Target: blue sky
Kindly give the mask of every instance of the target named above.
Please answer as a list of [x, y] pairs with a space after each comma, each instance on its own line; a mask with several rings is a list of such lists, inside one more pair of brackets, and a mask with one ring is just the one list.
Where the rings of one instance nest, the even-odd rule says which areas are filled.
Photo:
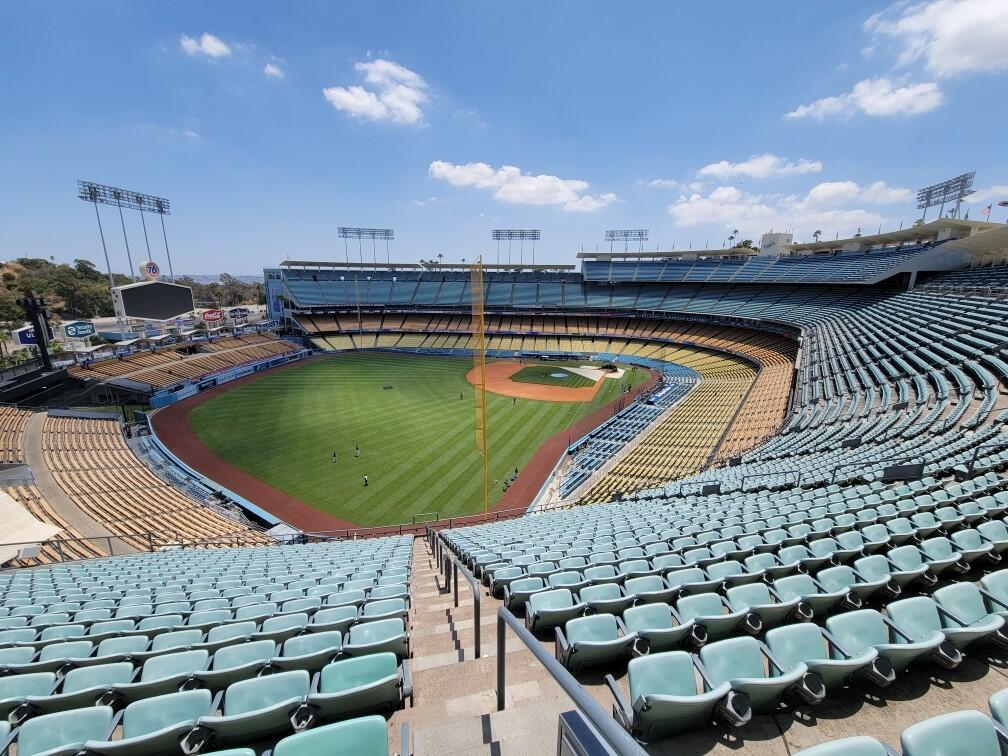
[[[977, 201], [968, 206], [974, 219], [988, 203], [1008, 198], [1008, 173], [1003, 124], [1008, 121], [1008, 4], [1002, 0], [936, 0], [918, 3], [640, 2], [208, 3], [0, 3], [0, 176], [0, 257], [102, 258], [92, 209], [75, 198], [75, 179], [88, 179], [169, 197], [168, 235], [176, 271], [253, 273], [284, 258], [337, 259], [344, 255], [338, 225], [394, 227], [393, 257], [409, 262], [441, 252], [447, 260], [496, 255], [491, 228], [541, 228], [537, 259], [571, 263], [577, 250], [601, 247], [606, 228], [650, 228], [649, 248], [720, 247], [734, 227], [745, 237], [791, 228], [804, 240], [817, 228], [828, 236], [913, 222], [912, 189], [968, 170], [977, 169]], [[127, 268], [117, 215], [104, 213], [114, 268]], [[135, 263], [144, 244], [138, 218], [127, 219]], [[163, 263], [161, 236], [154, 235], [152, 256]]]

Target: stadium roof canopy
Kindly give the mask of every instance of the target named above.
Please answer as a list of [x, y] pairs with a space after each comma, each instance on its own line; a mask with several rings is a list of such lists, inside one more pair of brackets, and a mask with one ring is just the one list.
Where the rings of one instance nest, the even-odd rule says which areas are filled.
[[672, 259], [702, 257], [743, 257], [755, 255], [759, 252], [756, 248], [735, 247], [727, 248], [692, 250], [682, 250], [647, 252], [610, 252], [606, 251], [592, 252], [581, 252], [576, 255], [578, 259], [598, 260], [655, 259]]
[[[435, 270], [458, 271], [471, 269], [473, 263], [382, 263], [287, 260], [280, 263], [280, 267], [289, 268], [304, 268], [395, 271], [400, 270]], [[508, 271], [512, 272], [523, 271], [533, 272], [560, 271], [576, 271], [576, 265], [561, 265], [555, 264], [537, 265], [493, 264], [483, 263], [483, 269], [489, 271]]]
[[858, 236], [850, 238], [788, 245], [791, 252], [804, 253], [827, 252], [846, 245], [857, 244], [863, 249], [869, 247], [894, 245], [939, 240], [943, 238], [960, 238], [967, 237], [993, 229], [1003, 227], [1003, 224], [969, 220], [953, 219], [937, 219], [927, 223], [898, 230], [878, 234]]

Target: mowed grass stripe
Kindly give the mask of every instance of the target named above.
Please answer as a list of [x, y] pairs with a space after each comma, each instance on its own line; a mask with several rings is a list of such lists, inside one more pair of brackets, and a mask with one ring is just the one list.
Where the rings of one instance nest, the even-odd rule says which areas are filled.
[[[366, 526], [408, 521], [413, 514], [435, 511], [444, 517], [473, 513], [482, 509], [481, 462], [474, 445], [473, 389], [464, 378], [472, 362], [462, 359], [376, 353], [352, 353], [314, 361], [274, 374], [269, 374], [200, 405], [188, 417], [193, 430], [211, 450], [241, 468], [315, 507]], [[618, 396], [620, 382], [638, 383], [646, 378], [643, 370], [634, 377], [605, 381], [592, 403], [550, 403], [488, 395], [492, 478], [499, 482], [491, 489], [491, 505], [502, 495], [503, 479], [525, 464], [548, 437]], [[354, 457], [354, 445], [361, 447], [361, 458]], [[369, 475], [369, 487], [363, 487], [363, 474]]]

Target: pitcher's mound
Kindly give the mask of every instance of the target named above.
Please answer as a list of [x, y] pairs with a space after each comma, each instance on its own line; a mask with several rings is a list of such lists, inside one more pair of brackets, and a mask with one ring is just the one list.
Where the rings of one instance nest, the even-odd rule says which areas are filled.
[[[601, 385], [601, 374], [593, 385], [578, 388], [511, 381], [510, 377], [527, 366], [517, 362], [503, 361], [497, 361], [486, 364], [486, 391], [505, 396], [544, 401], [567, 402], [589, 402], [593, 400]], [[472, 368], [465, 376], [471, 384], [476, 385], [476, 368]], [[581, 372], [576, 368], [564, 368], [573, 372]]]

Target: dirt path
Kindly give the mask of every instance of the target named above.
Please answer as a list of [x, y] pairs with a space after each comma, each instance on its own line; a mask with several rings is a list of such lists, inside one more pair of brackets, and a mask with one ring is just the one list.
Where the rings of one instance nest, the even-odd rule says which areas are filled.
[[[592, 401], [602, 385], [602, 380], [598, 380], [591, 386], [577, 388], [511, 381], [511, 376], [528, 366], [522, 363], [502, 360], [488, 363], [486, 367], [486, 391], [504, 396], [543, 401], [564, 402], [588, 402]], [[466, 379], [471, 384], [476, 385], [476, 367], [467, 372]]]

